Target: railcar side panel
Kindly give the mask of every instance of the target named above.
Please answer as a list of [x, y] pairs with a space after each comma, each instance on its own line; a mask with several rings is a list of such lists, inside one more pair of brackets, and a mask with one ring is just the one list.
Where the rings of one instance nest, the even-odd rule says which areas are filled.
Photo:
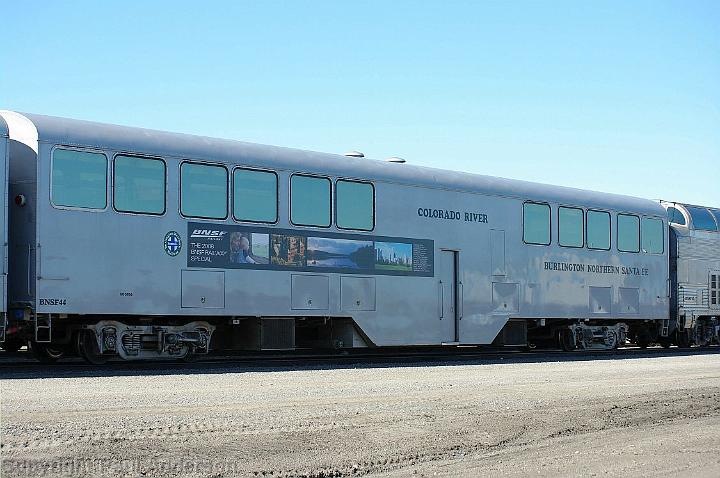
[[[179, 196], [172, 186], [179, 183], [178, 164], [168, 159], [167, 180], [169, 191], [165, 215], [155, 216], [118, 213], [111, 208], [111, 193], [108, 189], [108, 207], [102, 211], [85, 211], [52, 207], [49, 190], [51, 144], [41, 146], [39, 186], [41, 191], [41, 224], [63, 224], [62, 228], [42, 226], [39, 237], [38, 311], [50, 313], [89, 314], [240, 316], [351, 316], [376, 345], [437, 344], [451, 341], [447, 333], [447, 318], [440, 317], [441, 299], [439, 278], [396, 275], [372, 275], [376, 293], [374, 310], [348, 310], [342, 307], [342, 273], [285, 270], [223, 269], [222, 281], [216, 284], [208, 273], [209, 285], [223, 288], [222, 300], [183, 307], [183, 271], [196, 270], [185, 252], [173, 256], [163, 250], [165, 237], [172, 231], [179, 234], [183, 248], [190, 248], [193, 241], [188, 224], [203, 225], [210, 231], [235, 224], [231, 221], [200, 221], [179, 217]], [[550, 246], [525, 245], [522, 238], [522, 200], [447, 190], [408, 186], [376, 181], [377, 213], [375, 230], [370, 233], [329, 232], [340, 237], [408, 237], [433, 241], [435, 259], [445, 251], [458, 252], [458, 336], [461, 343], [489, 344], [510, 318], [623, 318], [629, 320], [651, 320], [667, 318], [667, 243], [662, 254], [618, 253], [614, 239], [608, 252], [559, 247], [554, 227]], [[279, 225], [257, 228], [297, 232], [308, 237], [327, 235], [328, 231], [312, 228], [298, 228], [288, 222], [287, 184], [291, 173], [280, 171]], [[319, 278], [314, 306], [298, 308], [292, 302], [302, 283]], [[430, 203], [437, 210], [450, 211], [452, 218], [427, 218], [417, 211]], [[605, 309], [592, 309], [605, 301]], [[553, 214], [559, 204], [551, 203]]]
[[[0, 314], [5, 315], [7, 311], [7, 290], [8, 268], [8, 185], [9, 141], [9, 132], [6, 121], [0, 116], [0, 237], [2, 240], [2, 246], [0, 249], [0, 262], [1, 266], [0, 279], [0, 294], [2, 295], [0, 306]], [[4, 317], [0, 317], [0, 327], [3, 327], [0, 334], [0, 340], [4, 339], [4, 327], [5, 322]]]
[[[664, 220], [664, 208], [650, 201], [402, 165], [393, 165], [315, 153], [33, 116], [41, 126], [38, 156], [21, 151], [11, 156], [12, 194], [23, 193], [28, 199], [27, 207], [12, 208], [11, 222], [18, 228], [11, 246], [21, 252], [10, 266], [18, 279], [10, 300], [26, 304], [38, 314], [94, 320], [104, 317], [157, 318], [184, 320], [213, 320], [226, 325], [236, 318], [351, 318], [373, 345], [491, 344], [511, 319], [540, 323], [543, 319], [633, 322], [668, 320], [668, 240], [666, 228], [661, 252], [618, 252], [618, 214], [632, 214], [639, 220]], [[181, 215], [181, 163], [189, 159], [226, 167], [229, 172], [239, 166], [274, 171], [278, 178], [277, 223], [240, 223], [232, 218], [232, 182], [228, 183], [228, 217], [217, 221]], [[341, 178], [368, 181], [374, 185], [375, 221], [372, 231], [342, 230], [333, 222], [329, 228], [296, 226], [290, 222], [290, 176], [300, 173], [326, 177], [334, 183]], [[105, 156], [104, 207], [82, 208], [52, 204], [53, 152], [57, 147]], [[156, 214], [136, 214], [115, 210], [115, 166], [117, 155], [140, 155], [165, 162], [165, 207]], [[584, 218], [590, 209], [608, 213], [612, 232], [608, 250], [560, 246], [557, 218], [561, 207], [574, 208]], [[549, 236], [546, 246], [524, 241], [524, 205], [529, 202], [547, 205]], [[242, 239], [255, 249], [252, 263], [234, 257], [232, 241]]]
[[676, 258], [678, 297], [678, 316], [688, 317], [688, 323], [692, 322], [693, 317], [708, 316], [720, 316], [720, 303], [718, 277], [720, 277], [720, 234], [711, 232], [697, 231], [691, 231], [684, 228], [673, 226], [676, 232], [677, 242], [677, 260]]

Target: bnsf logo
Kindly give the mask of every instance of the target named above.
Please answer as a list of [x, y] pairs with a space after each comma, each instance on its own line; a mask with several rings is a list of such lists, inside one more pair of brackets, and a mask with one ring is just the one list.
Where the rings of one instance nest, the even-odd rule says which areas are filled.
[[220, 238], [228, 232], [219, 230], [205, 229], [195, 229], [191, 235], [192, 238]]
[[40, 304], [38, 305], [45, 306], [63, 306], [67, 305], [67, 299], [60, 299], [40, 298]]

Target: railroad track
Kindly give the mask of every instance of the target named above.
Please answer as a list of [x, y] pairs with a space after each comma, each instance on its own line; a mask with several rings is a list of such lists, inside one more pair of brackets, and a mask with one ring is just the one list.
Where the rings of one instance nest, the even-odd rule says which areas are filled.
[[669, 356], [708, 355], [720, 354], [720, 347], [688, 348], [665, 348], [657, 347], [647, 348], [629, 347], [613, 350], [580, 351], [568, 352], [550, 349], [521, 350], [517, 349], [479, 349], [468, 347], [467, 349], [393, 350], [355, 352], [351, 353], [313, 354], [302, 353], [229, 355], [209, 355], [190, 362], [174, 360], [141, 361], [133, 362], [114, 360], [100, 366], [91, 365], [78, 358], [68, 358], [52, 364], [36, 362], [28, 352], [9, 354], [0, 351], [0, 377], [15, 377], [26, 373], [42, 377], [64, 376], [82, 374], [101, 376], [107, 374], [128, 374], [150, 372], [173, 372], [212, 373], [216, 371], [230, 372], [234, 371], [259, 371], [289, 368], [303, 369], [351, 366], [434, 365], [471, 363], [475, 362], [490, 363], [558, 361], [586, 361], [625, 358], [647, 358]]

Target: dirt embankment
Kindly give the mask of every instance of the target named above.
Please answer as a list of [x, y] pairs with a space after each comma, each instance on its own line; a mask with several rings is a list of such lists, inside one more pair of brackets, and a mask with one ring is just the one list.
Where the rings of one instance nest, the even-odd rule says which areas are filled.
[[2, 476], [214, 476], [475, 476], [563, 476], [720, 476], [720, 354], [633, 359], [495, 364], [478, 363], [267, 371], [216, 369], [211, 373], [151, 372], [128, 376], [2, 379]]

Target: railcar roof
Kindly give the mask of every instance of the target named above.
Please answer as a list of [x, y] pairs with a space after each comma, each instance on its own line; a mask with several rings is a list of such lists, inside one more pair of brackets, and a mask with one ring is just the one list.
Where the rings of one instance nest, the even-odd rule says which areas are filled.
[[545, 201], [653, 215], [665, 215], [664, 209], [657, 202], [640, 198], [530, 182], [426, 167], [316, 152], [230, 140], [167, 132], [32, 114], [24, 114], [37, 128], [39, 142], [58, 144], [101, 147], [105, 149], [135, 152], [190, 159], [211, 159], [231, 163], [355, 178], [465, 191], [491, 195], [516, 197], [530, 200]]
[[[683, 229], [714, 233], [720, 231], [720, 208], [697, 205], [663, 200], [661, 203], [663, 206], [670, 207], [685, 211], [684, 215], [691, 220], [687, 223], [671, 223], [680, 234], [683, 234], [683, 230], [678, 227], [682, 227]], [[714, 228], [706, 219], [711, 219], [715, 222]], [[703, 217], [703, 211], [710, 215]], [[702, 225], [696, 225], [697, 220]]]
[[678, 204], [686, 208], [692, 207], [697, 208], [704, 208], [713, 210], [717, 210], [717, 208], [712, 206], [701, 205], [686, 203], [673, 203], [669, 201], [666, 201], [666, 203], [673, 204]]

